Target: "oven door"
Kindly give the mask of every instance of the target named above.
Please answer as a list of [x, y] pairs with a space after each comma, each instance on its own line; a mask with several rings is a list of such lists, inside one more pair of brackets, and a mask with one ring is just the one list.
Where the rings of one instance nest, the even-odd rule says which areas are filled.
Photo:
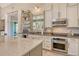
[[59, 39], [55, 39], [57, 38], [53, 39], [52, 46], [53, 46], [53, 50], [62, 51], [63, 52], [67, 52], [66, 49], [66, 44], [65, 40]]

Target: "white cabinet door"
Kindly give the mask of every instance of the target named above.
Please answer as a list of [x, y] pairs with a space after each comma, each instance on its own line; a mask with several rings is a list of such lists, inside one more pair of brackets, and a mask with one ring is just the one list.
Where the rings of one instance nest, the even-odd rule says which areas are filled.
[[68, 27], [78, 27], [78, 17], [77, 10], [77, 6], [69, 6], [71, 7], [67, 7], [67, 15], [68, 23]]
[[79, 39], [68, 39], [68, 54], [71, 55], [79, 55], [79, 48], [78, 50], [79, 44]]
[[61, 4], [59, 4], [59, 6], [60, 18], [66, 18], [66, 5], [68, 4], [63, 3]]
[[33, 56], [42, 56], [42, 44], [40, 44], [28, 53], [31, 53], [28, 55]]
[[52, 21], [51, 23], [52, 19], [52, 11], [50, 10], [46, 10], [45, 13], [45, 27], [51, 27]]
[[66, 5], [68, 4], [62, 3], [61, 4], [55, 3], [57, 4], [53, 4], [53, 9], [52, 7], [53, 13], [53, 19], [64, 18], [66, 18]]
[[53, 8], [53, 19], [58, 19], [58, 10], [59, 4], [56, 3], [56, 4], [51, 5], [53, 6], [52, 10]]
[[52, 38], [47, 36], [44, 38], [43, 47], [44, 49], [51, 50], [52, 49], [52, 45], [51, 40]]

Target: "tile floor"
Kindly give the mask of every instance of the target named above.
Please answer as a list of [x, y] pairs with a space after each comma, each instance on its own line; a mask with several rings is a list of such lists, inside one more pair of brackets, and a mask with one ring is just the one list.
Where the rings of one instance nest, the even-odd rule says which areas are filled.
[[55, 51], [53, 51], [43, 50], [43, 56], [67, 56], [67, 54], [63, 52]]

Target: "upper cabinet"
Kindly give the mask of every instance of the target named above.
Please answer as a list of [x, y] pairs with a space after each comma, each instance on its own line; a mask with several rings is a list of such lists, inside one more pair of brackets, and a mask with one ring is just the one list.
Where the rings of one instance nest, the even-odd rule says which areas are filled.
[[52, 11], [53, 9], [53, 19], [58, 19], [58, 4], [54, 4], [52, 5], [53, 7]]
[[59, 8], [60, 16], [60, 20], [62, 18], [66, 18], [66, 10], [67, 4], [63, 3], [61, 4], [59, 4]]
[[79, 25], [78, 14], [79, 10], [78, 12], [78, 5], [74, 5], [72, 6], [68, 5], [67, 8], [67, 17], [68, 23], [68, 27], [79, 27]]
[[58, 19], [58, 8], [59, 4], [52, 4], [52, 8], [53, 14], [53, 19]]
[[53, 7], [52, 6], [53, 14], [53, 19], [66, 18], [66, 4], [65, 3], [59, 4], [61, 3], [56, 4], [58, 3], [52, 5]]

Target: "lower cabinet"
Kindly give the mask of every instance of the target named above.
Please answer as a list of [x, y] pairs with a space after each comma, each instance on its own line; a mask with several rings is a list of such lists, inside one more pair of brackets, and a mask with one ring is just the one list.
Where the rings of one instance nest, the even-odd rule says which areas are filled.
[[31, 50], [29, 55], [32, 56], [42, 56], [42, 45], [43, 44], [37, 46], [37, 47], [32, 50]]
[[79, 54], [79, 39], [70, 38], [69, 40], [68, 38], [68, 53], [69, 55], [73, 55], [76, 56], [74, 55], [78, 56]]
[[45, 38], [44, 36], [43, 48], [44, 49], [51, 50], [52, 49], [52, 45], [51, 41], [52, 37], [50, 36], [46, 36]]
[[29, 53], [26, 54], [22, 56], [29, 56]]
[[24, 55], [25, 56], [42, 56], [42, 42], [41, 44], [34, 48], [29, 52]]

